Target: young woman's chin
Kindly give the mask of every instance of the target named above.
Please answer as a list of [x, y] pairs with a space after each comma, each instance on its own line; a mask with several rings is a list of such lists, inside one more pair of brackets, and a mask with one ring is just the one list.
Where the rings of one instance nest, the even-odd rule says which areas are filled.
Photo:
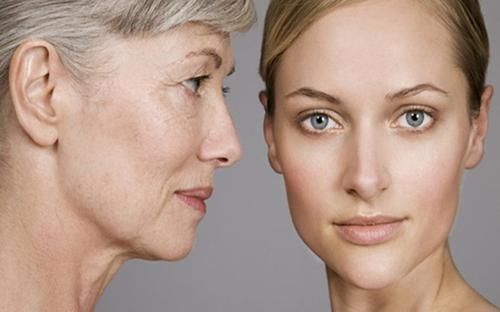
[[378, 256], [374, 254], [368, 257], [343, 257], [343, 262], [325, 260], [325, 263], [329, 280], [339, 282], [336, 284], [347, 284], [363, 290], [381, 290], [389, 287], [402, 278], [407, 272], [407, 268], [397, 256], [391, 257], [380, 255]]
[[366, 266], [343, 268], [341, 269], [331, 268], [327, 265], [328, 274], [335, 278], [333, 279], [338, 281], [342, 284], [348, 284], [362, 290], [382, 290], [388, 288], [396, 283], [403, 275], [401, 271], [395, 269], [389, 265], [386, 265], [382, 263], [373, 263], [372, 265]]

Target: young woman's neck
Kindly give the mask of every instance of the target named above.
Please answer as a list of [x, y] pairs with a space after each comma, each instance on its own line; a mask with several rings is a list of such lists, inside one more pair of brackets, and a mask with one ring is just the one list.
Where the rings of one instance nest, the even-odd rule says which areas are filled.
[[401, 311], [418, 312], [447, 311], [466, 311], [468, 306], [472, 303], [486, 304], [486, 303], [465, 281], [461, 276], [452, 260], [448, 244], [447, 243], [421, 263], [411, 272], [401, 280], [392, 285], [380, 290], [364, 290], [344, 281], [334, 272], [327, 268], [328, 279], [332, 312], [343, 312], [360, 311], [367, 312], [392, 312]]
[[64, 203], [58, 199], [57, 191], [44, 189], [50, 183], [40, 183], [37, 187], [35, 178], [33, 183], [26, 181], [13, 181], [8, 191], [2, 190], [0, 195], [0, 305], [7, 311], [68, 311], [83, 312], [92, 311], [101, 293], [114, 274], [126, 259], [121, 250], [109, 242], [104, 244], [102, 235], [87, 224], [68, 214]]

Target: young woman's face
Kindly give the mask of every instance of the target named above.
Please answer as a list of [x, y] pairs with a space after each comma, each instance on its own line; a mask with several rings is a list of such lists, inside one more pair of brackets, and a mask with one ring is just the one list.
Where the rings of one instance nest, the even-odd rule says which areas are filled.
[[60, 173], [68, 200], [87, 221], [94, 224], [114, 243], [119, 242], [144, 257], [172, 260], [185, 256], [191, 248], [197, 226], [205, 213], [205, 201], [212, 193], [213, 175], [215, 168], [231, 165], [239, 159], [241, 150], [223, 95], [223, 80], [233, 69], [233, 60], [228, 38], [212, 32], [200, 25], [186, 25], [164, 35], [142, 39], [116, 39], [102, 49], [107, 61], [104, 67], [98, 70], [104, 74], [91, 77], [86, 98], [76, 95], [71, 110], [66, 113], [63, 135], [59, 140]]
[[359, 4], [342, 7], [327, 14], [308, 28], [283, 55], [275, 79], [275, 116], [266, 119], [265, 130], [272, 166], [284, 176], [292, 218], [298, 233], [309, 247], [342, 279], [365, 289], [377, 289], [391, 284], [443, 250], [455, 216], [463, 170], [477, 165], [481, 157], [482, 148], [475, 121], [471, 123], [467, 107], [467, 85], [465, 77], [454, 61], [450, 34], [435, 18], [413, 1], [388, 0], [384, 1], [365, 1]]

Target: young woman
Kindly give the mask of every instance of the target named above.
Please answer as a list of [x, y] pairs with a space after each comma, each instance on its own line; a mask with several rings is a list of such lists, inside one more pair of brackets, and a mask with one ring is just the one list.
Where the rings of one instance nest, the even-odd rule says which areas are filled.
[[223, 80], [234, 68], [229, 36], [232, 31], [244, 31], [254, 22], [255, 14], [251, 0], [200, 1], [196, 0], [149, 1], [131, 0], [112, 1], [90, 0], [2, 0], [0, 7], [0, 311], [93, 311], [95, 304], [105, 287], [124, 261], [132, 258], [174, 260], [185, 258], [193, 245], [197, 226], [206, 213], [205, 201], [212, 194], [213, 176], [215, 169], [233, 165], [240, 157], [240, 146], [224, 100]]
[[489, 54], [488, 39], [478, 1], [472, 0], [375, 0], [371, 1], [341, 0], [272, 0], [267, 13], [260, 70], [267, 87], [259, 96], [266, 110], [264, 129], [271, 166], [284, 177], [292, 219], [301, 238], [326, 264], [332, 311], [500, 311], [471, 288], [458, 272], [450, 253], [448, 238], [458, 206], [460, 186], [464, 170], [474, 168], [481, 160], [488, 121], [488, 111], [494, 88], [484, 85]]

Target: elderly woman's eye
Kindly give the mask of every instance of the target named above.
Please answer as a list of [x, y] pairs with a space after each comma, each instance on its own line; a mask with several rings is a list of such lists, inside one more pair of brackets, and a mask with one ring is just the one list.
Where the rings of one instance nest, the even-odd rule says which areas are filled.
[[184, 87], [185, 87], [191, 92], [195, 94], [198, 94], [199, 89], [204, 81], [208, 79], [210, 77], [208, 76], [199, 76], [201, 77], [196, 77], [186, 80], [182, 83]]
[[432, 126], [434, 122], [434, 118], [427, 112], [421, 109], [414, 109], [406, 112], [401, 115], [396, 122], [396, 128], [406, 128], [413, 131], [418, 130], [424, 130]]
[[307, 131], [316, 133], [320, 132], [324, 132], [333, 129], [338, 129], [342, 127], [331, 117], [325, 113], [312, 113], [307, 116], [301, 120], [300, 124], [302, 128], [303, 128]]

